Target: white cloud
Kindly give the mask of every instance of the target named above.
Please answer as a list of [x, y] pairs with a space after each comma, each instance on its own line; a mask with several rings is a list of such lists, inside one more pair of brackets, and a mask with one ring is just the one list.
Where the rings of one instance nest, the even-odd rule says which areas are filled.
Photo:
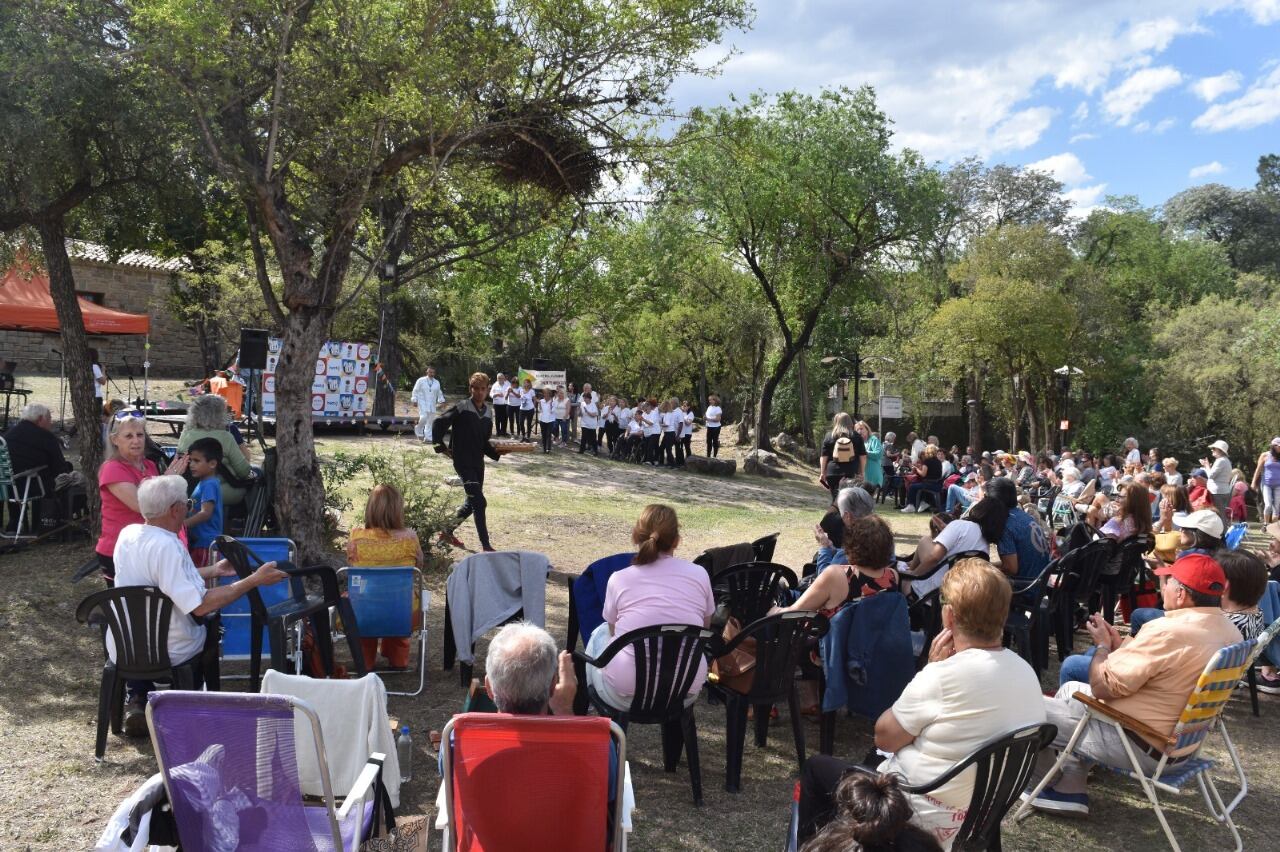
[[1253, 83], [1246, 92], [1233, 100], [1214, 104], [1192, 122], [1193, 127], [1211, 132], [1220, 132], [1230, 130], [1245, 130], [1263, 125], [1280, 119], [1280, 64], [1271, 69], [1270, 73]]
[[1181, 83], [1183, 78], [1181, 73], [1171, 66], [1161, 66], [1152, 68], [1145, 68], [1134, 73], [1118, 85], [1103, 95], [1103, 108], [1117, 125], [1127, 126], [1137, 114], [1160, 93]]
[[1089, 107], [1087, 101], [1081, 101], [1073, 112], [1072, 120], [1077, 123], [1085, 121], [1089, 116]]
[[1081, 218], [1087, 217], [1094, 210], [1101, 207], [1108, 184], [1104, 183], [1100, 183], [1093, 185], [1074, 188], [1063, 193], [1063, 198], [1072, 205], [1072, 215]]
[[1134, 132], [1141, 133], [1151, 133], [1156, 135], [1160, 135], [1166, 132], [1176, 124], [1176, 119], [1169, 117], [1159, 121], [1154, 124], [1148, 121], [1143, 121], [1136, 124], [1133, 127]]
[[1212, 175], [1221, 174], [1226, 170], [1223, 164], [1215, 160], [1209, 163], [1197, 166], [1190, 169], [1188, 177], [1193, 180]]
[[1243, 0], [1242, 5], [1256, 23], [1265, 25], [1280, 22], [1280, 0]]
[[1083, 183], [1091, 178], [1079, 157], [1073, 153], [1067, 152], [1049, 157], [1026, 165], [1025, 169], [1047, 172], [1067, 186], [1073, 186]]
[[1242, 80], [1240, 73], [1236, 71], [1230, 71], [1216, 76], [1202, 78], [1191, 85], [1191, 90], [1202, 100], [1206, 102], [1213, 102], [1223, 95], [1236, 91], [1240, 88]]
[[1075, 144], [1081, 142], [1094, 140], [1099, 138], [1097, 134], [1085, 132], [1076, 134], [1070, 137], [1069, 144]]

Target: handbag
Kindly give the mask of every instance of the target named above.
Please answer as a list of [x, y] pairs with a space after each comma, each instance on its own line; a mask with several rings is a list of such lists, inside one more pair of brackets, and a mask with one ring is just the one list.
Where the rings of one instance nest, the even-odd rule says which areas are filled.
[[[756, 641], [754, 637], [745, 638], [733, 651], [713, 659], [711, 667], [720, 684], [738, 693], [748, 693], [754, 682], [754, 670], [756, 663]], [[726, 646], [742, 631], [742, 626], [738, 618], [730, 616], [721, 634]]]

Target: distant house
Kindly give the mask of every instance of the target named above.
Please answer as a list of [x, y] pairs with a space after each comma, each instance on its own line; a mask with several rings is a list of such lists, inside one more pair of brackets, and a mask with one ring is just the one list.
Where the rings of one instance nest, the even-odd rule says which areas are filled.
[[[151, 318], [150, 348], [151, 377], [199, 377], [203, 370], [195, 333], [174, 319], [166, 303], [171, 277], [183, 267], [182, 260], [166, 260], [141, 252], [129, 252], [112, 261], [104, 246], [69, 239], [68, 246], [77, 292], [85, 300], [121, 311], [148, 314]], [[0, 359], [16, 362], [17, 373], [31, 375], [58, 375], [61, 359], [54, 351], [62, 349], [58, 335], [25, 331], [0, 331]], [[134, 372], [140, 380], [145, 354], [143, 336], [89, 336], [89, 346], [96, 348], [109, 374], [122, 385], [129, 372]]]

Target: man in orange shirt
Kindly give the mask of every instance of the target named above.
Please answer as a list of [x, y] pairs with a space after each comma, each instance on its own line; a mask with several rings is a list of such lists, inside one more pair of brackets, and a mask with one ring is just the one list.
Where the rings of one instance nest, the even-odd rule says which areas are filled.
[[[1138, 636], [1122, 639], [1115, 627], [1094, 614], [1085, 625], [1095, 645], [1087, 684], [1075, 681], [1063, 684], [1053, 698], [1045, 698], [1047, 721], [1058, 726], [1058, 734], [1052, 745], [1057, 751], [1065, 747], [1087, 708], [1071, 696], [1081, 691], [1165, 734], [1172, 732], [1205, 666], [1220, 649], [1243, 640], [1239, 631], [1223, 614], [1220, 603], [1227, 581], [1221, 565], [1208, 555], [1194, 552], [1154, 571], [1162, 579], [1161, 594], [1166, 617], [1147, 622]], [[1085, 816], [1089, 813], [1086, 786], [1089, 763], [1073, 758], [1064, 762], [1061, 774], [1031, 803], [1035, 808], [1049, 812]], [[1127, 766], [1129, 762], [1122, 736], [1114, 727], [1096, 720], [1089, 723], [1074, 750], [1111, 765]], [[1162, 752], [1138, 734], [1127, 734], [1144, 771], [1153, 771]], [[1049, 750], [1041, 753], [1032, 787], [1052, 768], [1054, 757]], [[1171, 764], [1180, 756], [1175, 752]]]

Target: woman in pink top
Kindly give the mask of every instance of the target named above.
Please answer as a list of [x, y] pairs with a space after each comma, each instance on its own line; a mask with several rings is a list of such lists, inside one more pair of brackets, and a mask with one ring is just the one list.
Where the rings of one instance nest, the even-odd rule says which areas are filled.
[[[98, 477], [102, 519], [100, 536], [95, 549], [103, 576], [109, 587], [114, 584], [114, 551], [118, 535], [126, 525], [145, 523], [139, 511], [137, 489], [144, 480], [158, 475], [156, 465], [145, 458], [145, 419], [141, 412], [127, 409], [116, 414], [111, 421], [108, 433], [108, 456], [99, 469]], [[185, 454], [175, 458], [164, 472], [181, 475], [185, 470], [187, 463]]]
[[[588, 655], [599, 656], [614, 638], [640, 628], [663, 624], [709, 625], [715, 606], [707, 571], [699, 566], [672, 556], [679, 542], [678, 520], [674, 509], [666, 505], [652, 504], [644, 509], [632, 532], [632, 542], [638, 546], [638, 553], [632, 565], [612, 575], [608, 582], [603, 609], [604, 623], [594, 631], [587, 645]], [[588, 682], [605, 702], [621, 711], [629, 708], [635, 692], [635, 663], [632, 648], [625, 648], [603, 669], [587, 667]], [[706, 677], [706, 661], [702, 659], [686, 703], [695, 701]]]

